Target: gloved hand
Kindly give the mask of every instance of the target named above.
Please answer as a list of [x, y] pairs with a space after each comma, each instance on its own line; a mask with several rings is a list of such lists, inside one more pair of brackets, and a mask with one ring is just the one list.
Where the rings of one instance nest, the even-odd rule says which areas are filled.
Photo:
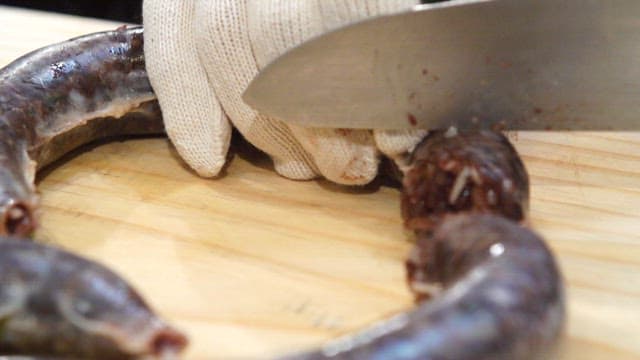
[[367, 183], [375, 177], [378, 169], [379, 151], [392, 158], [398, 158], [412, 148], [425, 134], [424, 130], [390, 131], [305, 128], [286, 124], [281, 121], [260, 115], [242, 101], [242, 93], [261, 68], [286, 50], [314, 36], [354, 21], [376, 15], [403, 10], [418, 3], [417, 0], [145, 0], [143, 7], [145, 34], [145, 53], [150, 80], [160, 102], [168, 135], [183, 159], [201, 176], [216, 176], [224, 164], [233, 125], [250, 142], [272, 157], [277, 173], [292, 179], [309, 179], [322, 176], [336, 183], [354, 185]]

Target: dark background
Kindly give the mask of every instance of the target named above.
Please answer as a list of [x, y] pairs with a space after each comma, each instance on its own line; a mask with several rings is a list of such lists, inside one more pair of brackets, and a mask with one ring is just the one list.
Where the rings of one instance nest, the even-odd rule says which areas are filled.
[[51, 11], [82, 16], [98, 18], [138, 24], [142, 22], [141, 14], [142, 4], [142, 0], [44, 0], [0, 0], [0, 5], [6, 5]]
[[[64, 13], [111, 20], [138, 24], [142, 23], [141, 11], [142, 5], [142, 0], [39, 0], [0, 0], [0, 5], [9, 5]], [[445, 1], [446, 0], [423, 0], [422, 3]], [[183, 0], [174, 0], [178, 2]]]

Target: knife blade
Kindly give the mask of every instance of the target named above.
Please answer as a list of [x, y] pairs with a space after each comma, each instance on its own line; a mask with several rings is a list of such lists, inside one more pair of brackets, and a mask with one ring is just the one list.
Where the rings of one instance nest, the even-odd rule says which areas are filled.
[[316, 127], [384, 129], [427, 128], [498, 128], [512, 130], [638, 130], [640, 123], [640, 0], [601, 1], [597, 0], [456, 0], [438, 4], [417, 6], [409, 11], [370, 19], [352, 24], [312, 39], [289, 51], [264, 68], [250, 84], [243, 96], [244, 101], [259, 112], [291, 123]]

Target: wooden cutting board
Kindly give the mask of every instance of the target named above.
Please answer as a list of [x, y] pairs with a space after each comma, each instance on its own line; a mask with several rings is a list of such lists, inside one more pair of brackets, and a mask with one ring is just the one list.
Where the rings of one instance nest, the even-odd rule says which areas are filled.
[[[38, 185], [42, 196], [41, 227], [36, 236], [37, 240], [57, 244], [106, 264], [130, 280], [160, 312], [188, 333], [192, 342], [184, 358], [194, 359], [266, 357], [320, 343], [411, 306], [411, 298], [404, 284], [403, 262], [409, 246], [400, 223], [398, 191], [389, 187], [343, 188], [324, 181], [295, 182], [276, 176], [267, 158], [240, 148], [220, 179], [200, 179], [181, 162], [166, 138], [113, 143], [81, 152], [42, 175]], [[531, 219], [534, 227], [543, 234], [556, 254], [567, 282], [569, 317], [563, 359], [640, 359], [640, 133], [542, 133], [510, 134], [532, 177]], [[0, 66], [30, 50], [80, 34], [114, 28], [119, 24], [0, 7]]]

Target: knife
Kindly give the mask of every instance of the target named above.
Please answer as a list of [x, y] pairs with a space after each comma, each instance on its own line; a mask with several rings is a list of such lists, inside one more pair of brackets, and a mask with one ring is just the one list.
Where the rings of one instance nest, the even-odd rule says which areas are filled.
[[374, 18], [352, 24], [312, 39], [289, 51], [264, 68], [243, 93], [244, 101], [259, 112], [298, 125], [317, 127], [384, 129], [430, 128], [497, 128], [509, 130], [635, 130], [640, 129], [640, 0], [454, 0], [449, 2], [418, 6], [408, 11]]

